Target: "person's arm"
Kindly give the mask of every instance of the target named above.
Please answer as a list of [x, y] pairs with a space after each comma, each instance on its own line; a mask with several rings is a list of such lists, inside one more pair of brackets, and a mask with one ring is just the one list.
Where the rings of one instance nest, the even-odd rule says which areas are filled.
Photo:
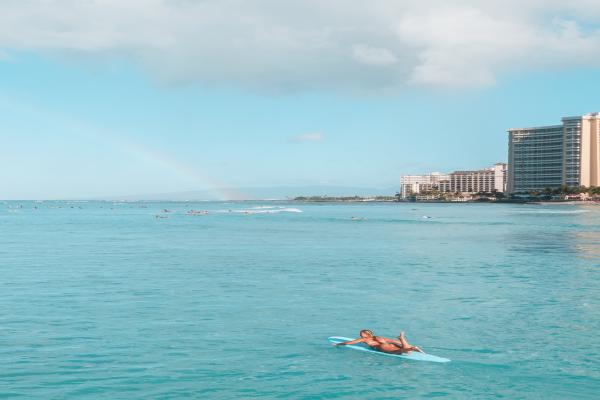
[[335, 344], [335, 346], [350, 345], [358, 343], [361, 343], [365, 341], [366, 340], [362, 338], [358, 338], [360, 339], [357, 339], [350, 341], [338, 343]]

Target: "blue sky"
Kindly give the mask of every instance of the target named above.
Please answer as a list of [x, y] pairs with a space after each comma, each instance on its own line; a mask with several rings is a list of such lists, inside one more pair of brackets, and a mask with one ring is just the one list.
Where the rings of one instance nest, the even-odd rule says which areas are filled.
[[[229, 196], [222, 188], [319, 185], [368, 187], [394, 190], [401, 174], [481, 168], [506, 159], [507, 141], [506, 128], [559, 123], [562, 116], [599, 111], [600, 64], [588, 57], [575, 58], [569, 40], [583, 53], [596, 43], [595, 20], [575, 18], [559, 25], [557, 36], [565, 40], [561, 45], [532, 42], [532, 61], [513, 51], [519, 41], [498, 42], [494, 31], [492, 42], [503, 56], [477, 52], [480, 43], [462, 35], [448, 44], [444, 38], [423, 39], [405, 19], [401, 30], [425, 50], [405, 62], [398, 48], [360, 45], [349, 45], [360, 68], [345, 58], [328, 60], [325, 54], [284, 42], [266, 45], [274, 33], [261, 31], [255, 44], [257, 61], [228, 41], [215, 51], [181, 37], [182, 47], [193, 54], [179, 59], [173, 49], [181, 45], [176, 34], [160, 50], [144, 48], [145, 33], [132, 32], [95, 48], [100, 36], [93, 36], [88, 43], [72, 43], [62, 35], [53, 39], [25, 29], [9, 38], [0, 29], [0, 199], [48, 198], [82, 198], [209, 189], [217, 197]], [[62, 2], [54, 2], [62, 24], [74, 24], [72, 30], [83, 29], [77, 23], [85, 12], [61, 11]], [[20, 18], [34, 18], [35, 2], [11, 3], [9, 11]], [[276, 29], [292, 29], [298, 35], [316, 31], [314, 26], [296, 26], [294, 21], [284, 19]], [[524, 25], [527, 29], [538, 25], [517, 15], [504, 15], [499, 23]], [[548, 54], [552, 46], [573, 56], [573, 63], [554, 62]], [[451, 49], [461, 58], [488, 57], [489, 63], [457, 65]], [[168, 11], [169, 2], [155, 1], [157, 18]], [[102, 35], [115, 18], [109, 12], [100, 22]], [[570, 33], [578, 20], [581, 28], [575, 41]], [[293, 59], [294, 68], [287, 65], [291, 53], [303, 55]], [[326, 12], [319, 23], [332, 25]], [[448, 15], [423, 17], [437, 21]], [[351, 40], [362, 43], [360, 31]], [[489, 29], [475, 24], [465, 34], [475, 29]], [[491, 12], [470, 7], [469, 12]], [[449, 33], [459, 29], [449, 22]], [[136, 42], [121, 48], [123, 40]], [[252, 10], [261, 17], [264, 11]], [[46, 20], [40, 26], [51, 26]]]

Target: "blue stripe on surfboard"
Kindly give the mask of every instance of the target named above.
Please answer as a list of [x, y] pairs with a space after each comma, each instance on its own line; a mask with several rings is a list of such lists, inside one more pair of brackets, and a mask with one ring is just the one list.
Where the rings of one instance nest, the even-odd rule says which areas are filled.
[[[423, 361], [443, 363], [451, 361], [449, 359], [427, 354], [414, 351], [410, 353], [406, 354], [394, 354], [386, 353], [374, 350], [367, 346], [361, 343], [362, 344], [347, 345], [343, 347], [350, 348], [356, 350], [368, 352], [386, 356], [395, 357], [418, 361]], [[335, 336], [327, 338], [332, 343], [340, 343], [349, 341], [354, 340], [351, 338]]]

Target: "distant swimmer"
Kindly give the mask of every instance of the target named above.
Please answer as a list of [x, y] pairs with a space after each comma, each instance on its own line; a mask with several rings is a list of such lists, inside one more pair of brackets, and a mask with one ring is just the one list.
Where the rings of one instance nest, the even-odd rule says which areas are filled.
[[422, 217], [425, 219], [430, 219], [433, 217], [425, 215]]
[[337, 343], [336, 346], [350, 345], [360, 343], [364, 343], [375, 350], [387, 353], [396, 354], [408, 353], [414, 351], [424, 353], [424, 351], [418, 347], [410, 345], [405, 338], [404, 332], [401, 332], [397, 340], [387, 338], [374, 335], [372, 331], [368, 330], [361, 330], [359, 339], [352, 340], [347, 342]]

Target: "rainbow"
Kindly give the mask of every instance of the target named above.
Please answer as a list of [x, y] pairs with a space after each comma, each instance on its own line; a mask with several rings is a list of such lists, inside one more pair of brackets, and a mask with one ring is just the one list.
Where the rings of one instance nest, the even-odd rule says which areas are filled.
[[[196, 168], [183, 162], [163, 151], [158, 150], [128, 138], [126, 139], [120, 135], [119, 136], [108, 130], [99, 128], [86, 122], [67, 116], [58, 116], [54, 113], [51, 113], [52, 119], [60, 121], [63, 125], [79, 135], [82, 134], [93, 137], [102, 142], [107, 141], [117, 149], [147, 160], [166, 169], [170, 170], [179, 176], [196, 184], [202, 185], [202, 189], [205, 190], [216, 199], [223, 200], [241, 200], [248, 199], [249, 197], [210, 177]], [[28, 112], [48, 120], [51, 118], [43, 110], [29, 104], [19, 104], [19, 110], [25, 108]], [[2, 102], [2, 106], [11, 106], [11, 109], [15, 104], [15, 99], [11, 99], [9, 103], [4, 98], [0, 96], [0, 102]]]
[[249, 197], [211, 178], [199, 170], [179, 160], [166, 152], [157, 150], [146, 145], [129, 139], [125, 139], [121, 137], [117, 138], [113, 136], [111, 142], [121, 150], [127, 151], [128, 153], [147, 160], [154, 164], [158, 165], [175, 173], [181, 177], [200, 185], [215, 198], [219, 200], [243, 200]]

